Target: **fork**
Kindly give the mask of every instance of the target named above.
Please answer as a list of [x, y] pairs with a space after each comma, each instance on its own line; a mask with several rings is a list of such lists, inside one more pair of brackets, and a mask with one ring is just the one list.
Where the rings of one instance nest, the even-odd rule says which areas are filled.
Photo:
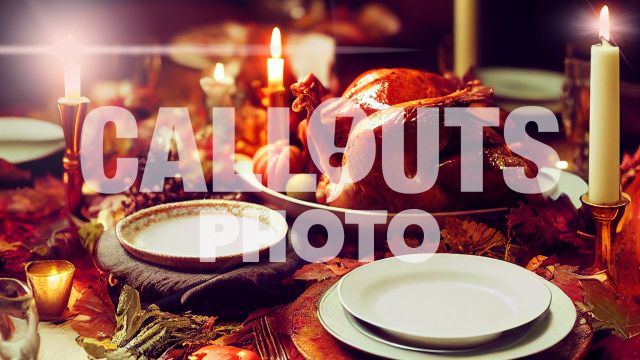
[[253, 329], [257, 349], [259, 354], [263, 360], [290, 360], [278, 336], [274, 334], [266, 317], [261, 317], [254, 326]]

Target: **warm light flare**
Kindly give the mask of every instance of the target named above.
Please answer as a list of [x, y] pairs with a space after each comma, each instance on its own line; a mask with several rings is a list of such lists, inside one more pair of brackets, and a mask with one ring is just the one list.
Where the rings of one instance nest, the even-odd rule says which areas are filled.
[[213, 76], [215, 80], [219, 82], [223, 80], [225, 76], [224, 64], [219, 62], [217, 63], [216, 64], [213, 72]]
[[282, 48], [281, 35], [280, 31], [278, 27], [274, 27], [273, 31], [272, 32], [270, 48], [272, 58], [280, 58], [282, 55]]
[[608, 41], [610, 40], [610, 27], [609, 10], [607, 5], [605, 5], [601, 10], [600, 14], [600, 18], [599, 33], [600, 37]]

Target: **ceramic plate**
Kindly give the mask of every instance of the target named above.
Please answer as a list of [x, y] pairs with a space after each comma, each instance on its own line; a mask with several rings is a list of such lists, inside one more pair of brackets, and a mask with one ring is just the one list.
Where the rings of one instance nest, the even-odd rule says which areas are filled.
[[455, 358], [463, 358], [473, 360], [494, 360], [519, 358], [535, 354], [545, 350], [559, 342], [570, 332], [574, 325], [576, 317], [574, 305], [568, 297], [556, 286], [545, 280], [542, 280], [552, 294], [552, 302], [547, 312], [529, 325], [512, 330], [502, 335], [492, 342], [478, 348], [471, 349], [467, 351], [425, 352], [404, 349], [377, 341], [357, 330], [350, 322], [346, 312], [342, 307], [336, 285], [327, 291], [320, 301], [318, 309], [318, 317], [323, 327], [332, 335], [344, 343], [366, 353], [386, 358], [408, 360], [421, 360]]
[[423, 255], [410, 255], [380, 260], [355, 269], [342, 279], [339, 286], [339, 295], [345, 310], [356, 318], [385, 332], [390, 338], [411, 346], [447, 349], [469, 348], [496, 339], [501, 333], [524, 325], [534, 320], [546, 311], [551, 301], [550, 292], [538, 275], [516, 265], [503, 261], [484, 257], [452, 254], [435, 254], [425, 261], [416, 262]]
[[56, 141], [65, 140], [61, 126], [55, 123], [35, 119], [18, 117], [0, 117], [0, 142], [29, 142]]
[[509, 344], [523, 337], [524, 333], [533, 326], [533, 322], [527, 324], [521, 327], [502, 333], [496, 340], [480, 346], [463, 349], [445, 349], [422, 347], [408, 345], [401, 342], [397, 342], [390, 338], [387, 338], [385, 333], [376, 328], [357, 319], [344, 310], [345, 315], [348, 319], [353, 327], [365, 335], [377, 341], [400, 348], [414, 351], [436, 353], [464, 353], [476, 351], [479, 351], [504, 344]]
[[[236, 172], [249, 184], [257, 191], [256, 194], [266, 204], [276, 209], [287, 211], [287, 216], [297, 217], [306, 211], [313, 209], [320, 209], [329, 211], [338, 217], [346, 227], [355, 225], [345, 223], [345, 214], [350, 214], [368, 216], [377, 216], [378, 214], [373, 211], [349, 209], [329, 206], [307, 201], [301, 200], [273, 190], [265, 186], [253, 176], [252, 163], [250, 160], [241, 160], [236, 163]], [[494, 216], [505, 214], [509, 209], [505, 207], [498, 208], [445, 212], [435, 212], [430, 214], [438, 221], [444, 220], [447, 217], [490, 216]], [[398, 214], [395, 213], [387, 213], [388, 222]], [[416, 215], [404, 214], [400, 217], [414, 217]], [[417, 215], [419, 217], [423, 215]]]
[[[132, 255], [148, 262], [185, 270], [214, 270], [239, 265], [243, 260], [243, 255], [255, 255], [266, 251], [273, 246], [285, 240], [288, 226], [283, 216], [275, 211], [260, 205], [237, 201], [223, 200], [195, 200], [161, 205], [139, 211], [121, 220], [116, 226], [116, 234], [121, 245]], [[203, 244], [200, 243], [201, 226], [203, 230]], [[215, 261], [211, 258], [215, 255]]]
[[563, 74], [544, 70], [532, 69], [508, 68], [486, 68], [477, 70], [477, 74], [482, 83], [493, 88], [495, 92], [496, 97], [515, 100], [534, 101], [548, 101], [559, 100], [562, 95], [562, 90], [564, 79]]
[[[273, 190], [265, 186], [253, 176], [252, 164], [251, 160], [238, 160], [235, 166], [236, 172], [256, 191], [256, 195], [268, 206], [280, 210], [285, 210], [288, 216], [296, 218], [306, 211], [313, 209], [320, 209], [329, 211], [338, 217], [347, 230], [353, 226], [357, 232], [357, 227], [344, 221], [346, 213], [374, 217], [378, 215], [373, 211], [348, 209], [324, 205], [294, 198]], [[545, 193], [555, 199], [561, 194], [567, 194], [577, 209], [581, 206], [580, 196], [587, 191], [581, 191], [587, 186], [585, 181], [573, 174], [563, 171], [559, 183], [549, 192]], [[440, 223], [448, 217], [466, 218], [471, 217], [480, 221], [483, 217], [491, 218], [506, 215], [508, 208], [502, 207], [498, 208], [481, 209], [446, 212], [435, 212], [430, 214]], [[553, 181], [548, 173], [544, 173], [539, 182]], [[388, 213], [387, 223], [397, 214]], [[402, 215], [402, 217], [411, 217], [415, 215]]]
[[18, 117], [0, 117], [0, 158], [10, 162], [16, 164], [37, 160], [48, 156], [63, 150], [65, 146], [63, 133], [60, 125], [47, 121]]
[[65, 147], [64, 141], [49, 141], [45, 142], [0, 142], [0, 158], [14, 164], [20, 164], [41, 159], [59, 152], [63, 151]]

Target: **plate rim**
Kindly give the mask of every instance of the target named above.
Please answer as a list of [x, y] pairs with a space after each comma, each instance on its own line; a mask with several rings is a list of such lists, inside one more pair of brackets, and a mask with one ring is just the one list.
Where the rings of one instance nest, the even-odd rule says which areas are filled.
[[[360, 215], [375, 216], [380, 215], [376, 212], [385, 210], [364, 210], [335, 207], [306, 201], [292, 197], [286, 195], [271, 189], [265, 186], [256, 180], [253, 173], [248, 171], [247, 165], [252, 163], [250, 160], [238, 160], [235, 165], [236, 171], [241, 178], [256, 190], [257, 193], [275, 197], [280, 200], [289, 202], [299, 206], [304, 206], [310, 209], [317, 209], [329, 211], [334, 213], [347, 214], [347, 213]], [[475, 215], [484, 215], [506, 213], [510, 207], [493, 208], [472, 210], [463, 210], [447, 212], [429, 212], [429, 214], [435, 218], [454, 217], [466, 216], [472, 213]], [[387, 217], [392, 218], [398, 215], [407, 218], [425, 216], [422, 214], [403, 214], [387, 211]], [[257, 195], [262, 198], [264, 196]]]
[[[175, 268], [196, 269], [216, 269], [231, 263], [247, 254], [263, 253], [281, 242], [286, 241], [288, 230], [288, 225], [283, 216], [276, 211], [263, 205], [234, 200], [218, 199], [198, 199], [162, 204], [146, 208], [135, 212], [127, 216], [116, 223], [115, 230], [116, 236], [120, 245], [130, 254], [142, 260], [156, 264], [163, 265]], [[166, 211], [172, 208], [179, 208], [205, 206], [215, 204], [234, 206], [248, 206], [273, 215], [279, 220], [280, 224], [268, 223], [277, 233], [276, 240], [270, 244], [264, 245], [253, 251], [221, 256], [217, 256], [214, 262], [202, 262], [200, 256], [172, 255], [162, 252], [140, 248], [127, 241], [123, 233], [123, 228], [142, 218], [154, 216], [154, 213], [161, 211]]]
[[25, 122], [36, 123], [40, 123], [48, 127], [52, 130], [55, 128], [59, 130], [59, 134], [56, 135], [56, 137], [46, 137], [39, 139], [18, 139], [0, 140], [4, 142], [24, 142], [28, 143], [35, 142], [55, 142], [60, 141], [64, 142], [64, 135], [62, 126], [59, 123], [36, 118], [24, 116], [0, 116], [0, 124], [5, 123], [18, 123], [18, 125], [27, 125], [25, 124], [20, 124]]
[[[492, 86], [491, 84], [487, 83], [481, 74], [486, 72], [497, 73], [501, 76], [504, 74], [510, 74], [516, 77], [523, 74], [537, 75], [541, 75], [564, 81], [564, 75], [563, 73], [551, 70], [538, 68], [526, 68], [503, 66], [496, 66], [494, 67], [487, 67], [479, 68], [476, 72], [478, 77], [482, 83], [488, 86]], [[513, 100], [538, 101], [548, 101], [548, 102], [560, 100], [562, 95], [562, 89], [560, 89], [560, 95], [556, 96], [545, 95], [530, 97], [516, 96], [504, 94], [496, 94], [496, 97], [503, 99]]]
[[[486, 337], [506, 332], [527, 324], [533, 321], [539, 317], [550, 307], [552, 300], [551, 291], [547, 289], [539, 276], [532, 272], [519, 266], [506, 261], [480, 256], [460, 254], [441, 253], [437, 254], [440, 259], [449, 258], [448, 262], [455, 262], [460, 260], [465, 261], [471, 259], [489, 262], [510, 268], [508, 271], [515, 272], [522, 274], [523, 278], [529, 278], [533, 281], [539, 282], [547, 290], [545, 293], [546, 299], [542, 300], [540, 308], [519, 320], [512, 323], [507, 327], [498, 331], [471, 333], [461, 336], [453, 338], [434, 334], [423, 333], [419, 334], [411, 334], [401, 329], [393, 328], [368, 320], [364, 319], [362, 313], [356, 311], [346, 303], [343, 298], [343, 287], [350, 277], [354, 277], [359, 273], [366, 271], [366, 268], [374, 265], [379, 267], [381, 263], [398, 261], [402, 261], [401, 258], [419, 257], [425, 254], [414, 254], [398, 256], [379, 260], [359, 267], [353, 270], [341, 278], [338, 285], [338, 292], [342, 306], [346, 311], [357, 319], [371, 325], [379, 328], [384, 331], [390, 331], [408, 337], [415, 337], [428, 338], [434, 341], [458, 340], [462, 340], [481, 337]], [[435, 254], [424, 262], [431, 261]]]
[[[537, 354], [550, 348], [562, 341], [573, 329], [577, 316], [573, 302], [558, 286], [542, 278], [543, 283], [548, 287], [552, 294], [552, 303], [549, 309], [550, 313], [546, 316], [551, 319], [549, 330], [545, 332], [546, 338], [544, 334], [533, 338], [529, 338], [531, 332], [527, 332], [513, 343], [506, 345], [491, 352], [487, 350], [481, 353], [474, 353], [470, 351], [463, 354], [469, 359], [503, 359], [519, 358]], [[368, 354], [389, 358], [405, 358], [397, 356], [402, 353], [405, 357], [413, 353], [412, 359], [426, 359], [457, 358], [461, 356], [458, 352], [453, 353], [439, 352], [421, 352], [395, 347], [391, 345], [378, 342], [354, 329], [353, 331], [382, 348], [388, 348], [387, 352], [382, 351], [349, 341], [345, 335], [328, 324], [322, 313], [328, 298], [335, 293], [338, 283], [331, 286], [321, 297], [317, 308], [316, 315], [322, 327], [332, 336], [343, 344]], [[555, 311], [571, 308], [571, 325], [569, 326], [569, 319], [562, 319], [553, 324], [553, 318], [563, 318], [553, 314], [555, 307], [562, 308]], [[526, 344], [529, 350], [524, 350], [519, 344]], [[537, 319], [530, 330], [535, 329]], [[343, 314], [346, 320], [347, 314]], [[543, 344], [537, 344], [543, 340]], [[388, 353], [394, 351], [394, 355]]]

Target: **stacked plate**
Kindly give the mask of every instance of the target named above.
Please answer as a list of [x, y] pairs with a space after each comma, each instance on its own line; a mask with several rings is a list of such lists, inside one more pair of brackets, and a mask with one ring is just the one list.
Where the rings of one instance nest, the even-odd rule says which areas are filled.
[[477, 70], [477, 75], [482, 83], [494, 89], [497, 103], [504, 109], [509, 112], [523, 106], [539, 106], [547, 108], [555, 113], [560, 113], [562, 109], [562, 104], [561, 100], [564, 80], [564, 74], [545, 70], [497, 67], [495, 68], [481, 68]]
[[62, 129], [60, 125], [45, 121], [27, 118], [15, 117], [0, 117], [0, 158], [1, 158], [11, 163], [18, 164], [40, 159], [61, 151], [65, 148], [64, 137]]
[[323, 296], [319, 305], [318, 314], [321, 323], [328, 332], [341, 341], [359, 350], [382, 357], [398, 359], [427, 359], [457, 357], [476, 359], [502, 359], [523, 357], [543, 351], [562, 340], [573, 328], [576, 316], [574, 304], [560, 289], [533, 273], [514, 264], [484, 257], [448, 254], [435, 254], [426, 259], [425, 255], [409, 255], [377, 261], [353, 270]]

